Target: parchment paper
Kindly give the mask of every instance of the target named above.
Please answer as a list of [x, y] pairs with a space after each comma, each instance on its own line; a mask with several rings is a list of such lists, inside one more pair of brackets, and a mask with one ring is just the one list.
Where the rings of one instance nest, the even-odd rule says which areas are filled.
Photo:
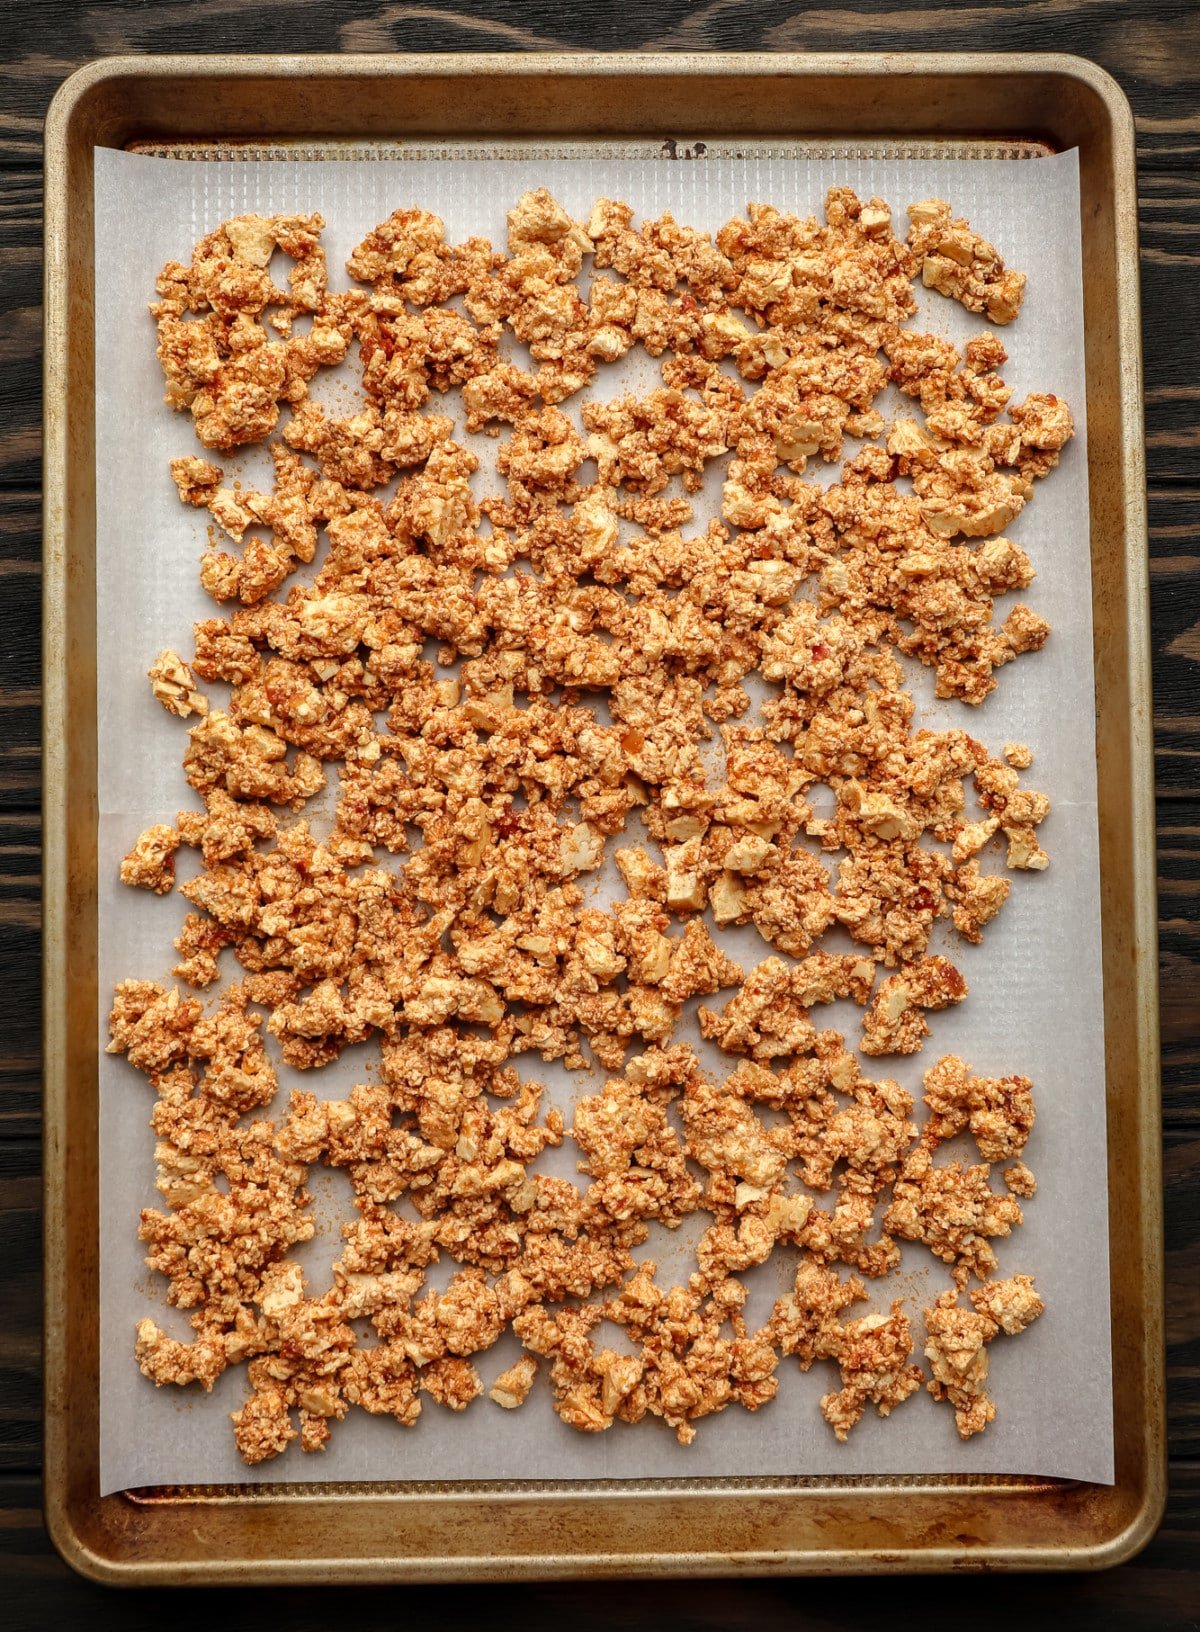
[[[1041, 831], [1052, 864], [1044, 875], [1016, 875], [1009, 902], [980, 947], [951, 947], [971, 987], [965, 1004], [932, 1017], [933, 1035], [917, 1057], [866, 1062], [868, 1076], [894, 1075], [920, 1095], [920, 1075], [941, 1053], [958, 1052], [981, 1074], [1027, 1073], [1035, 1083], [1038, 1122], [1025, 1155], [1041, 1182], [1022, 1228], [998, 1245], [1002, 1273], [1034, 1272], [1048, 1311], [1026, 1334], [990, 1345], [996, 1422], [966, 1445], [957, 1439], [951, 1410], [921, 1391], [884, 1422], [870, 1412], [841, 1447], [818, 1414], [819, 1395], [838, 1385], [834, 1368], [781, 1362], [779, 1398], [756, 1415], [735, 1407], [704, 1422], [687, 1450], [658, 1422], [579, 1436], [554, 1417], [543, 1379], [520, 1412], [504, 1413], [482, 1397], [460, 1416], [428, 1404], [414, 1430], [353, 1410], [321, 1456], [298, 1452], [250, 1470], [236, 1456], [227, 1414], [245, 1397], [244, 1368], [228, 1371], [211, 1394], [152, 1386], [132, 1358], [135, 1320], [148, 1313], [180, 1338], [190, 1334], [183, 1314], [166, 1307], [163, 1280], [147, 1271], [136, 1232], [139, 1208], [156, 1204], [149, 1085], [121, 1059], [101, 1054], [101, 1462], [103, 1491], [162, 1483], [409, 1479], [569, 1479], [846, 1474], [1016, 1473], [1112, 1481], [1105, 1128], [1082, 306], [1077, 156], [1021, 161], [804, 161], [777, 155], [704, 161], [438, 158], [337, 162], [184, 162], [96, 151], [100, 954], [102, 1030], [109, 989], [122, 977], [167, 979], [186, 902], [124, 889], [117, 864], [142, 828], [197, 803], [181, 774], [186, 729], [154, 702], [144, 671], [165, 645], [190, 656], [192, 621], [213, 613], [196, 577], [209, 517], [180, 507], [167, 461], [199, 449], [188, 417], [167, 410], [147, 305], [160, 267], [225, 218], [245, 211], [321, 210], [333, 286], [345, 288], [344, 259], [363, 234], [402, 203], [436, 209], [454, 241], [478, 233], [504, 243], [505, 212], [524, 189], [544, 184], [578, 217], [602, 194], [627, 200], [641, 217], [670, 209], [680, 221], [713, 230], [754, 199], [804, 214], [820, 210], [826, 187], [841, 182], [888, 199], [897, 218], [917, 198], [944, 196], [1030, 278], [1021, 318], [1002, 332], [1016, 401], [1033, 388], [1066, 396], [1079, 433], [1008, 532], [1029, 551], [1039, 576], [1023, 598], [1055, 626], [1046, 650], [1007, 667], [981, 711], [933, 701], [929, 675], [916, 670], [912, 681], [925, 724], [965, 726], [996, 751], [1010, 739], [1030, 742], [1037, 758], [1025, 782], [1049, 793], [1054, 810]], [[319, 1237], [300, 1252], [312, 1286], [325, 1285], [351, 1195], [344, 1175], [314, 1169]], [[922, 1353], [921, 1306], [949, 1284], [948, 1270], [911, 1247], [895, 1280], [871, 1285], [871, 1308], [908, 1297]], [[657, 1258], [661, 1276], [685, 1277], [703, 1214], [672, 1239], [661, 1229], [637, 1256]], [[303, 1083], [330, 1098], [368, 1076], [375, 1051], [365, 1045]], [[917, 325], [963, 340], [983, 322], [922, 289]], [[597, 1092], [603, 1074], [575, 1079], [526, 1055], [517, 1064], [569, 1110], [571, 1094]], [[749, 1276], [752, 1318], [763, 1319], [791, 1276], [788, 1253]], [[477, 1360], [486, 1385], [518, 1352], [512, 1336]], [[748, 967], [771, 951], [749, 928], [729, 950]], [[247, 481], [266, 476], [266, 456], [257, 450], [224, 465]], [[856, 1040], [858, 1010], [838, 1004], [819, 1018]], [[322, 382], [314, 394], [348, 412], [349, 387]], [[607, 398], [632, 376], [602, 372], [592, 391]], [[719, 467], [698, 506], [698, 528], [719, 498]], [[657, 368], [644, 357], [631, 366], [634, 383], [649, 385]], [[546, 1156], [550, 1169], [570, 1174], [574, 1150]], [[281, 1097], [301, 1076], [281, 1068]], [[181, 877], [196, 865], [181, 851]]]

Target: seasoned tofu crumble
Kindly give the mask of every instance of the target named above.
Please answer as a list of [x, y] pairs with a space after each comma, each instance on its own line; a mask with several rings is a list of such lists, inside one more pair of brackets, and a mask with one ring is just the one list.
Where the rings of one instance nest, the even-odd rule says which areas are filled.
[[[686, 1446], [707, 1414], [772, 1401], [781, 1364], [832, 1368], [820, 1412], [840, 1442], [871, 1407], [884, 1417], [923, 1387], [949, 1404], [964, 1439], [992, 1421], [987, 1344], [1022, 1332], [1044, 1309], [1029, 1275], [997, 1278], [997, 1250], [1037, 1188], [1023, 1155], [1034, 1124], [1033, 1084], [943, 1056], [924, 1072], [923, 1117], [906, 1089], [859, 1062], [922, 1051], [944, 1008], [970, 1000], [952, 945], [980, 941], [1020, 872], [1044, 870], [1045, 796], [1022, 785], [1031, 748], [920, 725], [902, 658], [930, 668], [937, 696], [978, 707], [1007, 663], [1042, 646], [1051, 630], [1031, 606], [994, 603], [1031, 585], [1033, 563], [1004, 533], [1073, 435], [1068, 404], [1048, 393], [1012, 403], [1001, 340], [985, 329], [961, 348], [913, 327], [916, 280], [998, 327], [1017, 319], [1026, 281], [940, 199], [911, 205], [904, 237], [887, 203], [830, 190], [822, 223], [756, 203], [712, 236], [603, 198], [577, 221], [542, 187], [516, 201], [504, 251], [479, 237], [454, 245], [430, 211], [398, 208], [349, 257], [350, 290], [329, 289], [320, 215], [238, 216], [163, 269], [153, 311], [169, 407], [189, 414], [204, 452], [170, 462], [180, 499], [212, 519], [200, 582], [221, 611], [195, 625], [192, 657], [164, 650], [148, 671], [154, 697], [189, 724], [182, 769], [199, 805], [142, 832], [119, 867], [125, 884], [188, 900], [171, 984], [130, 978], [115, 990], [109, 1046], [151, 1081], [160, 1206], [142, 1212], [139, 1235], [194, 1332], [186, 1343], [141, 1320], [136, 1362], [154, 1383], [205, 1387], [244, 1362], [249, 1392], [231, 1420], [245, 1462], [322, 1449], [352, 1406], [413, 1426], [425, 1406], [518, 1409], [545, 1377], [557, 1414], [582, 1433], [659, 1417]], [[329, 1285], [312, 1287], [293, 1251], [314, 1235], [309, 1170], [343, 1169], [355, 1198]], [[902, 1240], [949, 1267], [954, 1285], [923, 1311], [925, 1372], [905, 1304], [869, 1290], [898, 1267]], [[312, 1071], [370, 1039], [382, 1068], [339, 1100], [280, 1090], [273, 1058]], [[697, 1213], [704, 1224], [687, 1281], [671, 1285], [637, 1249]], [[788, 1249], [795, 1285], [757, 1330], [747, 1319], [744, 1273]], [[568, 1120], [515, 1065], [523, 1054], [591, 1072]], [[356, 352], [363, 397], [345, 416], [311, 399], [308, 383]], [[658, 361], [661, 384], [604, 397], [601, 371], [637, 347]], [[211, 460], [266, 442], [274, 481], [259, 492]], [[465, 432], [492, 436], [503, 493], [476, 496], [479, 453], [456, 439], [458, 397]], [[819, 1010], [846, 1001], [863, 1010], [857, 1055]], [[485, 1383], [479, 1357], [511, 1331], [526, 1353]], [[746, 968], [722, 944], [731, 926], [753, 926], [764, 946]], [[577, 1150], [578, 1183], [539, 1170], [539, 1155], [565, 1143]], [[611, 860], [625, 895], [598, 906], [592, 884]], [[704, 1070], [687, 1027], [728, 1057], [725, 1075]], [[337, 805], [319, 838], [308, 803], [328, 788]], [[723, 482], [715, 514], [697, 496], [717, 459]], [[982, 1160], [946, 1159], [940, 1145], [962, 1135]], [[908, 403], [890, 422], [876, 404], [890, 384]], [[624, 1353], [603, 1345], [602, 1322], [622, 1329]], [[427, 1273], [444, 1256], [454, 1269], [439, 1291]], [[810, 465], [842, 465], [831, 485], [812, 480]]]

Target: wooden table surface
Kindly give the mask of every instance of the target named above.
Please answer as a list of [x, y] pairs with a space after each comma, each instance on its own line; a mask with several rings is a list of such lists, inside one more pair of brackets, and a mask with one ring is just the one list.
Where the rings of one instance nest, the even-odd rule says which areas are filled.
[[[393, 1618], [458, 1627], [485, 1617], [541, 1626], [703, 1628], [939, 1625], [966, 1615], [984, 1627], [1017, 1615], [1033, 1629], [1076, 1611], [1101, 1627], [1195, 1627], [1200, 1621], [1200, 994], [1200, 423], [1196, 355], [1200, 318], [1200, 9], [1194, 0], [1040, 0], [983, 6], [832, 0], [813, 11], [788, 0], [630, 0], [610, 5], [568, 0], [480, 0], [466, 8], [397, 1], [96, 0], [7, 0], [0, 77], [0, 880], [0, 1236], [5, 1255], [0, 1303], [0, 1626], [29, 1628], [83, 1622], [190, 1628], [217, 1618], [233, 1627], [266, 1617], [292, 1629]], [[1139, 1558], [1110, 1575], [911, 1584], [778, 1582], [563, 1586], [525, 1589], [365, 1591], [336, 1598], [320, 1592], [119, 1595], [73, 1577], [49, 1546], [40, 1518], [39, 919], [39, 712], [41, 125], [50, 96], [67, 73], [91, 58], [125, 52], [266, 51], [517, 50], [565, 48], [691, 50], [1060, 50], [1093, 58], [1120, 81], [1132, 101], [1138, 131], [1153, 613], [1165, 1131], [1170, 1498], [1163, 1529]]]

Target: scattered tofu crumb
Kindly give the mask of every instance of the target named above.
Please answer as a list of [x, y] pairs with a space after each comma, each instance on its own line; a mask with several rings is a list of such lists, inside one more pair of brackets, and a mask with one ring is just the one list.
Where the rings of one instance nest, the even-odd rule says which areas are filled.
[[970, 1293], [971, 1310], [960, 1307], [958, 1290], [945, 1293], [925, 1313], [927, 1340], [925, 1352], [933, 1373], [926, 1387], [935, 1399], [948, 1401], [954, 1408], [957, 1430], [964, 1441], [982, 1430], [996, 1417], [996, 1406], [986, 1390], [989, 1362], [986, 1346], [1002, 1331], [1010, 1336], [1019, 1334], [1045, 1311], [1029, 1275], [1016, 1275], [1007, 1280], [992, 1281]]
[[537, 1373], [537, 1362], [532, 1356], [525, 1356], [498, 1376], [489, 1391], [489, 1398], [506, 1410], [518, 1408], [528, 1396]]
[[121, 863], [120, 880], [127, 885], [150, 890], [157, 894], [169, 893], [174, 883], [174, 856], [182, 841], [179, 833], [169, 825], [155, 824], [145, 830]]
[[184, 719], [194, 712], [202, 716], [208, 713], [208, 700], [197, 690], [192, 670], [177, 654], [168, 649], [162, 652], [148, 671], [154, 696], [168, 712]]

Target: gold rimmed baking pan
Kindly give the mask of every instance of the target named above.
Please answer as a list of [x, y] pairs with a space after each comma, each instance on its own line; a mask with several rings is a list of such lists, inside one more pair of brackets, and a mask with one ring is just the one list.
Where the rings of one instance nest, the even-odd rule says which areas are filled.
[[[51, 1535], [71, 1564], [95, 1578], [136, 1583], [544, 1578], [569, 1576], [1100, 1567], [1125, 1559], [1153, 1534], [1165, 1496], [1154, 826], [1133, 121], [1113, 80], [1081, 59], [1049, 55], [533, 56], [172, 57], [111, 59], [79, 70], [57, 93], [46, 126], [45, 727], [46, 1504]], [[93, 153], [98, 145], [194, 157], [347, 157], [408, 149], [469, 154], [636, 152], [671, 159], [757, 141], [861, 157], [923, 155], [1033, 159], [1039, 152], [1080, 149], [1106, 1033], [1116, 1483], [1110, 1487], [1017, 1478], [849, 1478], [207, 1487], [99, 1496], [95, 572]]]

